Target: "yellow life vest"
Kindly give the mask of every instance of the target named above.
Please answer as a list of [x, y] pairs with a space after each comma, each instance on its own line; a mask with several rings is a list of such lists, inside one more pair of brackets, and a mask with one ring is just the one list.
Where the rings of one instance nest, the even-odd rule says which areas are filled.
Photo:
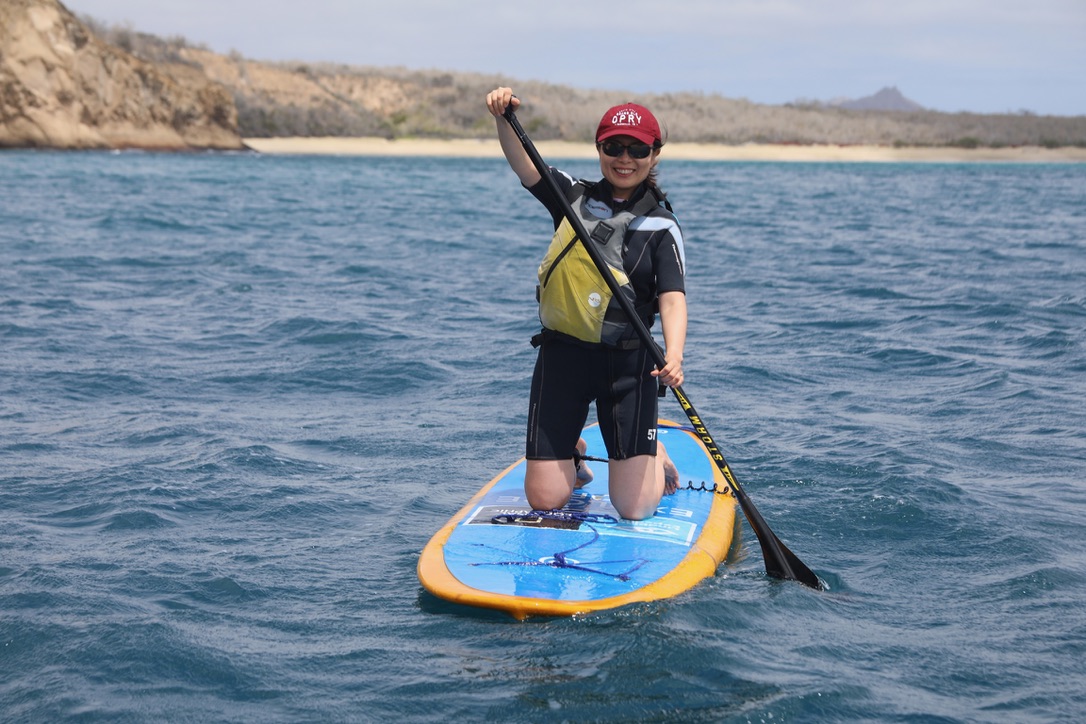
[[[614, 346], [631, 325], [619, 302], [615, 299], [588, 252], [578, 240], [572, 225], [567, 218], [563, 218], [538, 269], [539, 318], [544, 328], [565, 334], [585, 342]], [[590, 185], [580, 180], [573, 188], [571, 207], [589, 235], [588, 243], [595, 244], [623, 293], [633, 305], [636, 294], [624, 268], [623, 261], [626, 231], [633, 220], [659, 206], [659, 201], [650, 188], [632, 207], [605, 219], [597, 216], [588, 208]]]

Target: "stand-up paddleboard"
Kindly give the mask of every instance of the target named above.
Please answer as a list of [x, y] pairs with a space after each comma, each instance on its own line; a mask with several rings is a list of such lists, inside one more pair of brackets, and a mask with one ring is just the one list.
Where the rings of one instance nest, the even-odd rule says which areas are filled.
[[[417, 572], [424, 587], [436, 596], [452, 602], [504, 611], [521, 620], [533, 615], [562, 616], [613, 608], [634, 602], [667, 598], [688, 590], [705, 577], [712, 576], [729, 551], [735, 524], [735, 500], [720, 472], [693, 431], [661, 419], [658, 434], [680, 474], [680, 491], [663, 498], [653, 518], [641, 521], [622, 520], [607, 497], [607, 464], [593, 464], [594, 481], [576, 492], [567, 506], [559, 511], [532, 511], [522, 490], [526, 464], [523, 459], [501, 473], [485, 487], [431, 539], [421, 554]], [[590, 457], [606, 455], [598, 425], [583, 430]]]

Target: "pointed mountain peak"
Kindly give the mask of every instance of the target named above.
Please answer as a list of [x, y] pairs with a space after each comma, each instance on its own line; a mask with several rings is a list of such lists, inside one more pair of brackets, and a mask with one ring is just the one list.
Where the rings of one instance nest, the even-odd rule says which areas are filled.
[[852, 110], [901, 111], [915, 111], [924, 110], [923, 106], [907, 98], [894, 86], [882, 88], [875, 94], [858, 99], [839, 102], [834, 104], [842, 108]]

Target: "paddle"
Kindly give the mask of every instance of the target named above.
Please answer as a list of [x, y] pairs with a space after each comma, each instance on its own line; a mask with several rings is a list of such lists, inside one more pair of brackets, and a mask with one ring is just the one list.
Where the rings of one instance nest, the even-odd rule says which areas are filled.
[[[695, 431], [705, 445], [715, 463], [729, 484], [760, 544], [768, 576], [786, 580], [794, 580], [816, 589], [824, 588], [820, 579], [784, 545], [770, 529], [735, 477], [719, 448], [681, 386], [671, 388]], [[519, 123], [510, 104], [503, 114], [514, 131], [535, 167], [562, 208], [564, 214], [607, 285], [635, 329], [641, 342], [650, 352], [658, 369], [664, 368], [666, 361], [663, 353], [638, 315], [632, 303], [625, 297], [603, 258], [593, 244], [585, 243], [589, 236], [532, 142]]]

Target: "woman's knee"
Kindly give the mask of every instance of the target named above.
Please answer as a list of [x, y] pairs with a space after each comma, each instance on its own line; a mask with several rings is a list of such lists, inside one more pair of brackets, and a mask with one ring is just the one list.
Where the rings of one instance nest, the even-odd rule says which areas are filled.
[[525, 492], [528, 503], [533, 509], [550, 510], [563, 507], [568, 503], [574, 490], [575, 472], [572, 460], [528, 460], [525, 478]]

